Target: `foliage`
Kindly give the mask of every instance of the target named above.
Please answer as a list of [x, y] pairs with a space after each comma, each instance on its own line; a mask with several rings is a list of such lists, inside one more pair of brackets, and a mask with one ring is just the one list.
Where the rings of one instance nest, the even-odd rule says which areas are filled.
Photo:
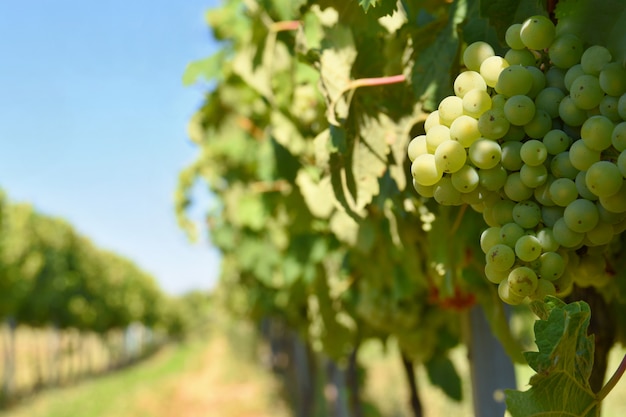
[[[485, 225], [480, 214], [468, 208], [444, 208], [418, 197], [413, 189], [406, 149], [411, 138], [423, 132], [426, 118], [451, 91], [454, 77], [462, 68], [462, 52], [468, 43], [483, 39], [502, 51], [506, 27], [533, 14], [548, 14], [542, 1], [473, 0], [437, 1], [430, 0], [390, 1], [255, 1], [229, 0], [207, 13], [207, 21], [223, 48], [210, 58], [190, 64], [184, 78], [186, 85], [203, 78], [210, 85], [203, 103], [189, 123], [189, 137], [199, 147], [197, 160], [181, 173], [175, 202], [180, 225], [194, 235], [199, 231], [185, 213], [193, 201], [192, 186], [201, 179], [218, 202], [206, 215], [211, 240], [223, 253], [220, 285], [234, 311], [255, 321], [272, 314], [285, 319], [316, 348], [336, 358], [346, 358], [365, 338], [396, 338], [405, 353], [431, 369], [432, 382], [458, 398], [446, 352], [463, 340], [462, 324], [465, 312], [477, 302], [482, 305], [495, 332], [513, 359], [520, 360], [520, 349], [507, 324], [504, 311], [492, 285], [483, 277], [484, 261], [479, 245], [479, 232]], [[576, 9], [575, 0], [563, 0], [557, 14]], [[608, 297], [616, 309], [623, 308], [622, 299]], [[622, 15], [618, 13], [610, 26], [616, 31]], [[548, 334], [538, 332], [540, 344]]]

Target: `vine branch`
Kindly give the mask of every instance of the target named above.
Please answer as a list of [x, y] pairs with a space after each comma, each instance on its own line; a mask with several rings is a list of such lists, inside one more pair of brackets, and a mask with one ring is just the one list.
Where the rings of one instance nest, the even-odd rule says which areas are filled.
[[625, 354], [615, 372], [606, 384], [602, 388], [597, 395], [598, 401], [602, 401], [615, 386], [621, 378], [626, 371], [626, 356]]

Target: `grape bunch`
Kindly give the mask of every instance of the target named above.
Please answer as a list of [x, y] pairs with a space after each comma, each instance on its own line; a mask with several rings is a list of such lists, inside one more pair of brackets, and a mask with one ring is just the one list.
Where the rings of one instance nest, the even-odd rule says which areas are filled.
[[490, 45], [481, 41], [470, 44], [463, 53], [465, 69], [454, 80], [454, 96], [445, 97], [425, 121], [425, 133], [412, 139], [408, 148], [414, 187], [421, 196], [434, 199], [441, 205], [469, 205], [481, 214], [489, 227], [482, 234], [479, 242], [486, 257], [485, 276], [497, 285], [500, 298], [510, 304], [519, 304], [527, 298], [542, 298], [546, 295], [565, 296], [574, 285], [602, 287], [608, 282], [606, 255], [612, 241], [626, 229], [626, 71], [623, 64], [614, 60], [610, 51], [602, 45], [587, 45], [561, 21], [555, 26], [549, 18], [538, 15], [507, 28], [505, 40], [509, 48], [504, 56], [498, 56]]

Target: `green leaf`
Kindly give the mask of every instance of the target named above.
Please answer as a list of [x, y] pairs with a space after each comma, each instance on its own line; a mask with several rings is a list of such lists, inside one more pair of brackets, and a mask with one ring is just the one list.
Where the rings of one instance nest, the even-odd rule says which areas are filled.
[[527, 18], [534, 15], [543, 15], [547, 16], [545, 5], [545, 1], [541, 0], [481, 0], [480, 4], [482, 16], [487, 17], [490, 23], [495, 29], [501, 41], [504, 40], [506, 30], [512, 23], [521, 23]]
[[626, 43], [626, 11], [623, 0], [604, 0], [600, 2], [589, 0], [563, 0], [558, 2], [555, 11], [556, 18], [564, 23], [570, 32], [579, 36], [587, 45], [604, 45], [610, 49], [615, 60], [623, 64], [626, 57], [626, 51], [624, 47]]
[[448, 397], [456, 401], [462, 401], [462, 387], [461, 380], [452, 362], [448, 357], [441, 355], [435, 355], [425, 363], [426, 368], [429, 379], [433, 385], [440, 387]]
[[358, 0], [359, 4], [367, 14], [371, 8], [375, 10], [370, 10], [374, 13], [379, 17], [387, 15], [391, 15], [397, 8], [398, 2], [394, 0]]
[[537, 321], [534, 328], [538, 352], [525, 352], [528, 363], [537, 373], [530, 380], [531, 388], [525, 392], [506, 390], [506, 405], [512, 417], [527, 417], [572, 416], [595, 417], [600, 416], [599, 400], [590, 387], [589, 380], [593, 363], [593, 337], [586, 335], [591, 312], [588, 305], [581, 301], [567, 304], [554, 297], [547, 297], [545, 304], [535, 304], [534, 309], [543, 318]]
[[201, 78], [207, 81], [218, 81], [224, 69], [223, 67], [225, 58], [225, 51], [222, 50], [209, 57], [199, 60], [191, 62], [185, 70], [182, 79], [184, 86], [189, 86], [197, 82]]

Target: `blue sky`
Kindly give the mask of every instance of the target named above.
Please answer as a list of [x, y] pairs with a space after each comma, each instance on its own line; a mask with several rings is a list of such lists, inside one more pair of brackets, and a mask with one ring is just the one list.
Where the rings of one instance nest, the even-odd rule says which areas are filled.
[[[176, 224], [173, 201], [178, 172], [193, 160], [197, 150], [186, 137], [186, 123], [202, 101], [202, 87], [183, 87], [181, 78], [187, 63], [212, 54], [217, 47], [204, 20], [204, 12], [217, 4], [217, 0], [149, 1], [108, 0], [95, 3], [76, 0], [0, 1], [0, 184], [11, 200], [32, 202], [43, 213], [65, 218], [97, 245], [132, 259], [143, 269], [153, 274], [165, 291], [176, 295], [191, 289], [211, 288], [217, 279], [220, 255], [206, 243], [191, 245]], [[209, 203], [205, 197], [195, 215], [196, 219]]]

